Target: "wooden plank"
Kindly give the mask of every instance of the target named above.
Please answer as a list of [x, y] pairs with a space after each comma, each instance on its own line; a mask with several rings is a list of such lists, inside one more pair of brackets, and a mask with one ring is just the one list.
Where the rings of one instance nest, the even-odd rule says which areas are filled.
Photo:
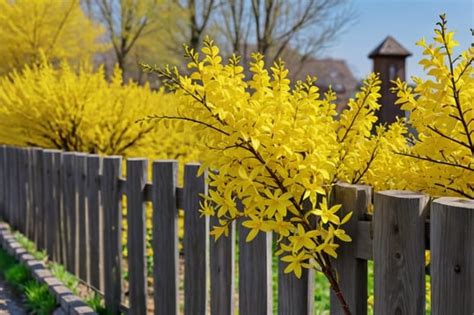
[[90, 284], [99, 291], [103, 291], [104, 272], [103, 265], [103, 239], [101, 231], [101, 227], [103, 226], [103, 216], [102, 209], [100, 206], [100, 189], [98, 179], [102, 171], [102, 159], [97, 155], [87, 155], [87, 207], [89, 223], [89, 258]]
[[35, 240], [35, 207], [34, 184], [34, 151], [32, 148], [28, 148], [27, 156], [28, 164], [28, 192], [27, 196], [28, 202], [26, 221], [27, 226], [27, 230], [26, 235], [31, 241]]
[[[349, 213], [352, 212], [352, 216], [350, 220], [342, 226], [345, 231], [352, 239], [351, 243], [339, 242], [340, 246], [337, 250], [338, 255], [337, 259], [333, 260], [333, 265], [336, 271], [340, 289], [349, 308], [353, 314], [367, 314], [367, 261], [361, 259], [357, 259], [356, 254], [357, 243], [360, 241], [357, 238], [358, 220], [362, 219], [367, 211], [371, 199], [370, 194], [370, 188], [367, 186], [359, 186], [341, 183], [334, 186], [332, 200], [332, 204], [342, 204], [341, 208], [337, 213], [341, 220]], [[333, 290], [332, 289], [330, 294], [331, 314], [338, 315], [346, 314]]]
[[[227, 315], [234, 314], [235, 304], [234, 306], [235, 283], [235, 225], [233, 221], [229, 228], [229, 236], [222, 236], [216, 241], [211, 236], [210, 245], [210, 262], [211, 284], [211, 314], [220, 315], [218, 314]], [[211, 226], [218, 225], [218, 220], [215, 216], [210, 218]]]
[[116, 314], [119, 310], [122, 298], [122, 278], [121, 274], [122, 256], [122, 239], [121, 235], [122, 227], [122, 217], [121, 196], [119, 193], [119, 182], [121, 171], [121, 166], [122, 158], [118, 156], [111, 156], [103, 158], [103, 175], [101, 184], [104, 212], [103, 228], [104, 250], [104, 268], [105, 272], [104, 283], [104, 293], [106, 306], [112, 314]]
[[303, 269], [301, 277], [299, 280], [293, 273], [284, 273], [284, 270], [288, 265], [280, 260], [279, 259], [278, 266], [278, 314], [283, 315], [296, 315], [313, 314], [314, 310], [314, 269]]
[[18, 178], [19, 184], [18, 207], [18, 230], [25, 235], [26, 231], [26, 223], [25, 216], [26, 218], [27, 198], [27, 185], [26, 187], [27, 181], [27, 151], [23, 148], [19, 148], [17, 153], [18, 165]]
[[56, 221], [54, 215], [54, 206], [53, 177], [52, 171], [53, 165], [53, 154], [50, 150], [45, 150], [43, 154], [43, 190], [44, 194], [43, 199], [45, 212], [44, 213], [44, 220], [47, 225], [45, 232], [46, 239], [45, 246], [47, 254], [51, 257], [54, 251], [55, 233], [57, 229]]
[[199, 164], [186, 164], [184, 172], [184, 237], [185, 271], [184, 285], [185, 297], [185, 315], [205, 314], [208, 300], [208, 267], [209, 255], [208, 251], [209, 239], [209, 219], [206, 217], [201, 217], [199, 212], [201, 199], [200, 194], [207, 194], [207, 187], [205, 180], [206, 174], [197, 177]]
[[62, 194], [61, 170], [62, 166], [62, 152], [58, 150], [49, 150], [52, 154], [52, 166], [51, 170], [52, 174], [51, 178], [52, 180], [51, 184], [53, 191], [53, 198], [54, 202], [51, 204], [52, 208], [51, 211], [52, 215], [52, 219], [56, 228], [54, 231], [53, 249], [52, 258], [55, 262], [61, 262], [61, 241], [62, 235], [61, 224], [61, 220]]
[[12, 203], [13, 189], [9, 189], [12, 185], [12, 154], [13, 148], [8, 146], [7, 145], [5, 155], [6, 159], [5, 163], [6, 171], [6, 204], [5, 219], [7, 223], [11, 224], [12, 218]]
[[0, 145], [0, 220], [5, 220], [5, 214], [6, 210], [5, 206], [6, 196], [6, 170], [5, 166], [6, 152], [6, 146], [4, 145]]
[[44, 158], [42, 149], [35, 149], [35, 173], [36, 173], [34, 185], [34, 189], [36, 193], [36, 214], [37, 216], [35, 221], [38, 226], [37, 235], [37, 249], [41, 251], [46, 249], [46, 225], [45, 214], [44, 193], [45, 189], [44, 184], [44, 171], [43, 158]]
[[89, 238], [88, 233], [89, 225], [87, 208], [87, 163], [87, 158], [85, 153], [76, 153], [75, 172], [75, 183], [77, 198], [77, 206], [76, 210], [77, 214], [77, 234], [78, 254], [75, 259], [78, 271], [78, 277], [87, 283], [89, 283], [89, 264], [87, 263], [89, 260]]
[[178, 315], [178, 213], [176, 197], [177, 186], [178, 166], [177, 161], [154, 161], [153, 166], [152, 175], [153, 187], [151, 196], [151, 200], [153, 205], [153, 229], [152, 246], [154, 254], [153, 259], [154, 263], [153, 274], [155, 314], [159, 315], [163, 314]]
[[425, 283], [424, 240], [425, 218], [421, 216], [428, 203], [428, 197], [422, 194], [405, 191], [383, 191], [375, 194], [374, 224], [374, 299], [375, 303], [374, 314], [425, 314]]
[[355, 256], [360, 259], [367, 260], [373, 260], [373, 229], [371, 221], [360, 221], [356, 224], [358, 224], [355, 238], [358, 241], [354, 244], [355, 248]]
[[18, 217], [19, 199], [19, 186], [20, 186], [18, 178], [18, 171], [19, 167], [18, 162], [18, 148], [12, 146], [11, 153], [11, 161], [9, 167], [11, 167], [11, 186], [8, 188], [11, 189], [11, 213], [10, 224], [13, 229], [18, 230], [18, 223], [19, 215]]
[[249, 230], [238, 223], [239, 243], [239, 314], [243, 315], [260, 314], [272, 315], [272, 271], [271, 267], [272, 259], [272, 237], [271, 233], [260, 233], [250, 242], [245, 241]]
[[75, 171], [75, 164], [76, 160], [75, 153], [71, 152], [64, 152], [63, 157], [64, 169], [62, 181], [63, 185], [63, 203], [64, 209], [63, 216], [64, 222], [63, 222], [66, 234], [65, 242], [64, 246], [66, 262], [65, 266], [67, 270], [77, 276], [78, 272], [76, 262], [76, 258], [78, 254], [77, 233], [77, 214], [76, 210], [77, 206]]
[[470, 200], [458, 198], [445, 198], [436, 199], [432, 204], [430, 221], [431, 225], [431, 288], [432, 292], [431, 311], [433, 315], [450, 314], [474, 314], [474, 200]]
[[130, 305], [129, 314], [136, 315], [147, 314], [147, 277], [146, 254], [146, 218], [145, 195], [145, 187], [147, 179], [147, 159], [127, 159], [127, 213], [128, 231], [127, 246], [128, 250], [129, 284], [129, 293]]

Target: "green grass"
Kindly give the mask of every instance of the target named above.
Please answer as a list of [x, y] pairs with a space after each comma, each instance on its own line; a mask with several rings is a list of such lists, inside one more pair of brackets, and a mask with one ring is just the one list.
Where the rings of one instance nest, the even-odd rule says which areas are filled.
[[49, 291], [47, 285], [39, 283], [33, 279], [28, 269], [15, 260], [15, 258], [11, 256], [4, 250], [0, 248], [0, 276], [6, 280], [17, 292], [24, 294], [25, 298], [25, 306], [29, 312], [29, 314], [48, 315], [52, 313], [57, 306], [56, 300]]
[[[59, 280], [75, 294], [78, 294], [77, 289], [79, 282], [78, 278], [66, 270], [63, 265], [49, 261], [45, 251], [38, 251], [36, 245], [25, 236], [19, 232], [15, 232], [14, 236], [18, 243], [30, 253], [38, 260], [45, 261], [53, 276]], [[108, 314], [106, 309], [104, 306], [102, 297], [93, 291], [92, 293], [85, 298], [85, 302], [96, 312], [99, 314]], [[32, 287], [31, 296], [34, 297], [41, 293], [38, 288]], [[32, 305], [42, 307], [41, 303], [36, 303], [39, 301], [32, 301]], [[44, 314], [40, 312], [39, 312], [34, 314]], [[1, 260], [0, 262], [0, 269], [1, 267]], [[46, 300], [45, 305], [48, 304]], [[48, 314], [50, 313], [43, 313]]]
[[30, 281], [26, 283], [24, 292], [26, 297], [25, 305], [31, 314], [43, 315], [47, 315], [51, 314], [55, 310], [57, 306], [56, 301], [53, 295], [49, 291], [47, 285], [41, 284], [35, 281]]

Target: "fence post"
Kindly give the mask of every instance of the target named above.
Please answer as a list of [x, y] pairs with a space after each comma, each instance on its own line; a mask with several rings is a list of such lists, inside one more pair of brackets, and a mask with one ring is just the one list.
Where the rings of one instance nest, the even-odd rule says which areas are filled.
[[425, 263], [424, 259], [425, 241], [425, 210], [428, 204], [428, 197], [422, 194], [406, 191], [383, 191], [375, 194], [374, 224], [374, 299], [375, 305], [374, 314], [425, 314]]
[[103, 290], [103, 280], [104, 274], [102, 254], [103, 252], [103, 242], [102, 233], [100, 233], [103, 223], [102, 209], [100, 206], [100, 193], [99, 178], [102, 171], [102, 159], [97, 155], [88, 155], [87, 160], [87, 207], [89, 223], [89, 260], [90, 282], [92, 286], [101, 291]]
[[26, 234], [29, 239], [33, 241], [35, 240], [35, 229], [36, 231], [35, 222], [35, 203], [34, 180], [34, 148], [28, 148], [27, 156], [28, 166], [28, 193], [27, 195], [28, 203], [26, 221], [27, 229]]
[[52, 259], [57, 262], [61, 262], [61, 243], [63, 235], [62, 230], [61, 224], [62, 194], [61, 173], [62, 165], [62, 152], [58, 150], [51, 150], [52, 154], [52, 166], [51, 170], [52, 174], [52, 180], [51, 184], [53, 191], [53, 200], [51, 213], [55, 222], [56, 229], [54, 232], [53, 248]]
[[76, 209], [77, 205], [75, 181], [75, 153], [71, 152], [65, 152], [63, 155], [63, 161], [64, 165], [62, 183], [63, 181], [63, 200], [64, 210], [63, 215], [66, 238], [64, 244], [66, 263], [66, 269], [74, 275], [78, 275], [76, 261], [78, 251], [77, 240], [77, 213]]
[[104, 250], [104, 264], [105, 276], [104, 281], [105, 305], [112, 314], [118, 313], [122, 299], [122, 278], [121, 274], [122, 254], [122, 239], [121, 235], [122, 225], [122, 211], [121, 203], [122, 197], [119, 191], [119, 184], [122, 158], [119, 156], [112, 156], [103, 158], [103, 175], [101, 184], [104, 212], [103, 228]]
[[209, 217], [201, 217], [199, 212], [201, 199], [200, 194], [207, 194], [207, 186], [205, 183], [206, 174], [197, 177], [199, 164], [186, 164], [184, 172], [184, 237], [185, 271], [184, 285], [185, 295], [185, 315], [202, 314], [206, 313], [208, 298], [208, 281], [209, 255], [208, 251], [209, 245]]
[[155, 314], [159, 315], [163, 314], [178, 315], [178, 215], [176, 191], [177, 187], [178, 165], [176, 161], [155, 161], [153, 164], [153, 184], [152, 193], [153, 215], [153, 235], [152, 240], [154, 269], [153, 274]]
[[[229, 236], [221, 236], [217, 241], [211, 236], [210, 245], [210, 261], [211, 283], [211, 315], [229, 315], [234, 314], [234, 295], [235, 283], [234, 279], [235, 263], [235, 222], [232, 222], [229, 228]], [[214, 216], [211, 219], [211, 227], [218, 224], [218, 218]]]
[[8, 187], [11, 191], [11, 205], [10, 214], [11, 212], [10, 221], [10, 226], [14, 229], [18, 229], [18, 213], [19, 189], [18, 168], [18, 148], [12, 147], [10, 151], [10, 162], [9, 167], [11, 168], [10, 183]]
[[44, 201], [44, 222], [49, 226], [45, 229], [46, 235], [46, 251], [50, 258], [53, 254], [53, 244], [55, 241], [55, 235], [57, 227], [55, 217], [53, 214], [54, 212], [54, 202], [55, 204], [53, 189], [53, 174], [52, 170], [53, 166], [53, 152], [49, 150], [44, 150], [43, 167], [44, 173], [43, 171]]
[[434, 201], [431, 208], [430, 229], [431, 262], [430, 266], [432, 298], [431, 303], [431, 310], [433, 315], [452, 314], [474, 314], [474, 201], [465, 199], [444, 197]]
[[77, 233], [78, 255], [76, 261], [78, 272], [78, 277], [89, 284], [89, 263], [88, 265], [89, 257], [89, 226], [90, 226], [87, 214], [87, 172], [87, 158], [85, 153], [77, 153], [75, 159], [76, 159], [75, 166], [75, 174], [77, 201], [77, 206], [76, 210], [77, 216]]
[[272, 233], [261, 232], [250, 242], [245, 241], [249, 230], [238, 223], [239, 236], [239, 314], [244, 315], [258, 314], [269, 315], [273, 314], [272, 281]]
[[[353, 315], [362, 314], [367, 314], [367, 260], [356, 259], [357, 235], [358, 221], [362, 219], [367, 212], [368, 206], [371, 201], [370, 191], [370, 187], [340, 183], [334, 186], [332, 200], [332, 204], [341, 204], [342, 206], [338, 213], [341, 219], [352, 211], [352, 218], [345, 224], [342, 227], [352, 239], [352, 242], [348, 243], [341, 242], [339, 248], [337, 249], [338, 255], [337, 259], [333, 260], [333, 265], [337, 273], [340, 289]], [[331, 301], [331, 314], [337, 315], [345, 313], [332, 289], [330, 293]]]
[[28, 175], [27, 170], [27, 152], [25, 148], [18, 148], [17, 156], [18, 164], [18, 174], [17, 172], [19, 186], [18, 203], [18, 229], [21, 233], [26, 234], [26, 222], [25, 217], [26, 219], [27, 205], [27, 179]]
[[128, 234], [127, 241], [129, 269], [129, 280], [130, 314], [135, 315], [147, 314], [147, 277], [146, 254], [146, 218], [145, 195], [145, 187], [147, 180], [147, 159], [127, 159], [127, 180], [126, 184], [127, 200], [127, 212]]
[[5, 149], [5, 173], [6, 177], [5, 182], [5, 221], [9, 223], [11, 226], [12, 200], [12, 189], [8, 188], [12, 186], [12, 170], [11, 166], [12, 154], [12, 148], [8, 146]]
[[36, 231], [36, 235], [35, 239], [38, 250], [45, 250], [45, 226], [46, 222], [44, 216], [44, 212], [45, 208], [44, 203], [44, 183], [43, 179], [44, 175], [43, 170], [43, 150], [40, 148], [34, 148], [34, 168], [33, 170], [35, 174], [34, 179], [33, 188], [35, 195], [35, 215], [36, 215], [34, 223]]

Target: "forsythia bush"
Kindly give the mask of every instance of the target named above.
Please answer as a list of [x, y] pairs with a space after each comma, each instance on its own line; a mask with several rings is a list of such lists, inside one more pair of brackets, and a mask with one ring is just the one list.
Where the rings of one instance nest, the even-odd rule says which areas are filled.
[[192, 72], [190, 76], [180, 75], [177, 69], [143, 66], [146, 71], [157, 72], [176, 94], [179, 116], [152, 115], [149, 120], [180, 120], [193, 124], [193, 130], [200, 139], [202, 170], [210, 168], [210, 193], [202, 207], [203, 215], [218, 216], [220, 224], [210, 232], [217, 238], [228, 233], [230, 224], [240, 218], [244, 218], [243, 225], [250, 230], [246, 241], [250, 241], [260, 232], [273, 232], [279, 235], [279, 253], [288, 265], [284, 272], [292, 272], [300, 278], [303, 268], [315, 267], [325, 273], [342, 304], [345, 305], [329, 258], [337, 256], [338, 243], [352, 240], [342, 228], [352, 215], [341, 218], [337, 215], [340, 205], [328, 205], [333, 184], [340, 180], [356, 183], [370, 180], [378, 171], [375, 167], [382, 167], [394, 160], [393, 149], [398, 145], [406, 145], [404, 135], [406, 129], [401, 121], [387, 128], [380, 126], [375, 134], [370, 133], [376, 121], [375, 112], [378, 108], [380, 81], [376, 74], [370, 75], [340, 118], [336, 120], [335, 95], [332, 90], [321, 96], [311, 77], [305, 82], [296, 82], [292, 89], [283, 62], [274, 63], [270, 74], [265, 68], [262, 55], [255, 53], [249, 67], [253, 77], [246, 82], [238, 57], [234, 56], [224, 65], [218, 49], [209, 38], [204, 42], [203, 57], [191, 49], [186, 49], [186, 54], [190, 59], [188, 66]]
[[120, 70], [116, 67], [111, 82], [107, 81], [102, 68], [95, 72], [88, 66], [83, 66], [76, 70], [63, 61], [58, 68], [45, 61], [39, 65], [27, 66], [22, 72], [15, 71], [0, 79], [0, 142], [7, 144], [35, 146], [108, 155], [118, 155], [173, 159], [190, 159], [194, 151], [193, 136], [182, 137], [183, 124], [172, 123], [171, 129], [157, 123], [143, 124], [134, 123], [145, 114], [158, 112], [165, 113], [175, 112], [175, 98], [161, 91], [153, 92], [146, 86], [139, 86], [133, 83], [123, 84]]
[[429, 44], [423, 39], [417, 43], [423, 48], [424, 57], [420, 62], [430, 77], [426, 80], [414, 78], [415, 84], [414, 88], [401, 81], [396, 81], [397, 103], [401, 104], [401, 108], [410, 112], [409, 122], [417, 130], [417, 136], [412, 139], [412, 145], [408, 146], [404, 152], [400, 152], [401, 156], [407, 157], [404, 177], [410, 189], [424, 191], [433, 195], [452, 195], [474, 199], [474, 71], [472, 66], [474, 54], [474, 47], [470, 47], [459, 55], [455, 55], [453, 48], [459, 45], [453, 38], [454, 33], [446, 29], [446, 18], [443, 14], [435, 32], [434, 43]]

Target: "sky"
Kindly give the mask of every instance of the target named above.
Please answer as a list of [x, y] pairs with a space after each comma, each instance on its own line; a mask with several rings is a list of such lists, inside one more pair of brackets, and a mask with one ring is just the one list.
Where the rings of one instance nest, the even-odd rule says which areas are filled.
[[356, 14], [356, 20], [348, 30], [338, 39], [336, 44], [326, 50], [324, 55], [327, 57], [338, 58], [346, 60], [356, 78], [362, 78], [372, 71], [372, 62], [367, 56], [387, 35], [391, 35], [413, 54], [407, 61], [407, 81], [413, 75], [425, 78], [422, 67], [417, 64], [422, 56], [422, 49], [414, 44], [424, 36], [428, 42], [433, 36], [433, 30], [439, 19], [439, 14], [446, 13], [449, 29], [456, 31], [455, 38], [460, 44], [456, 52], [467, 49], [474, 41], [470, 28], [474, 28], [474, 0], [353, 0], [352, 4]]

